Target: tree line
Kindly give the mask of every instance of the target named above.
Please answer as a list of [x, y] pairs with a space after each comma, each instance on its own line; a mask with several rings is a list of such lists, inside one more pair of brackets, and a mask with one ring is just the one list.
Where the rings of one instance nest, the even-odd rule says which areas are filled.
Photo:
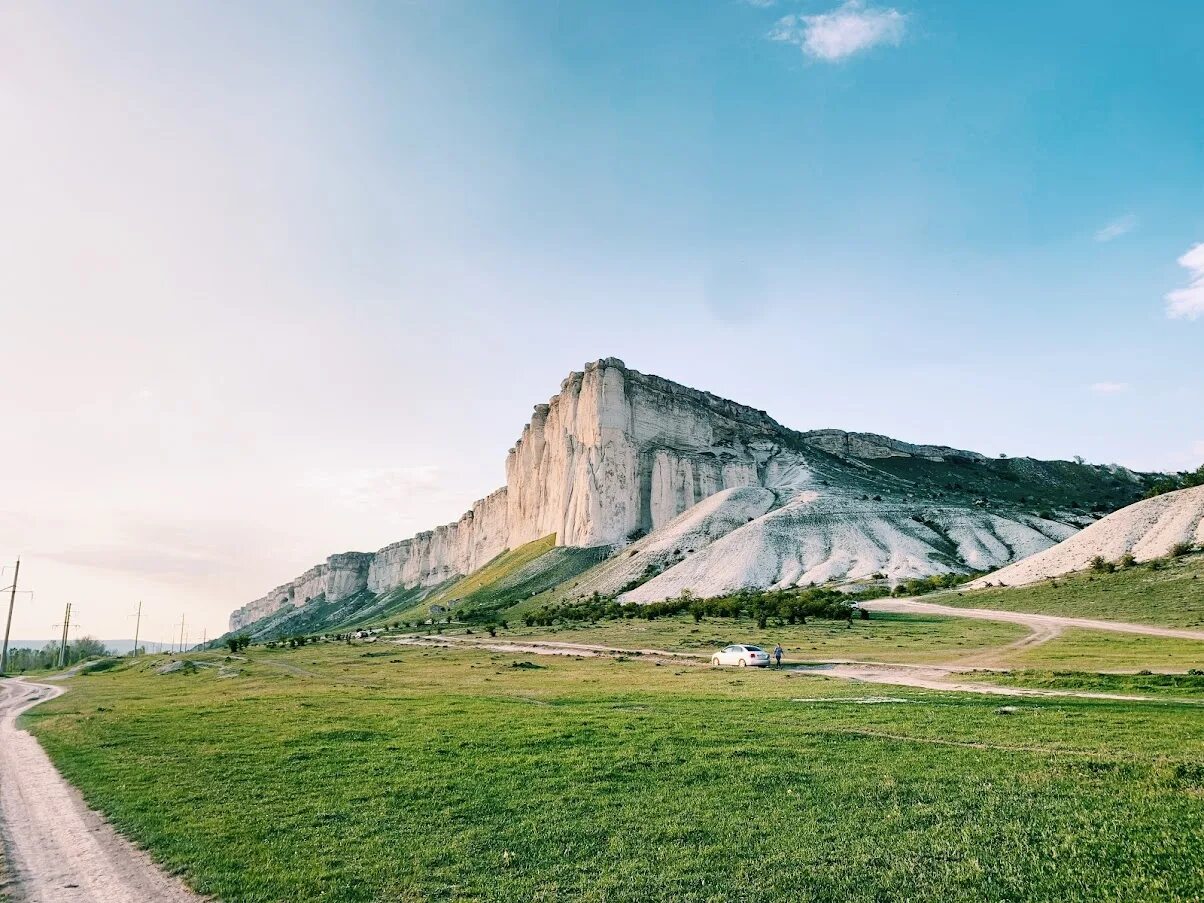
[[[28, 648], [9, 649], [8, 669], [10, 673], [22, 673], [27, 671], [51, 669], [59, 666], [60, 654], [60, 643], [49, 642], [40, 649]], [[68, 644], [65, 656], [65, 665], [70, 666], [87, 659], [100, 657], [110, 654], [102, 642], [94, 637], [86, 636]]]
[[751, 617], [763, 630], [771, 619], [778, 624], [805, 624], [808, 617], [832, 620], [853, 620], [856, 601], [888, 595], [886, 588], [871, 588], [859, 593], [848, 593], [817, 587], [802, 589], [759, 590], [747, 589], [719, 597], [700, 598], [686, 588], [678, 597], [646, 604], [625, 604], [596, 592], [586, 599], [545, 606], [526, 614], [523, 619], [526, 626], [550, 626], [557, 622], [571, 622], [642, 618], [648, 621], [689, 612], [697, 623], [704, 617], [731, 618]]

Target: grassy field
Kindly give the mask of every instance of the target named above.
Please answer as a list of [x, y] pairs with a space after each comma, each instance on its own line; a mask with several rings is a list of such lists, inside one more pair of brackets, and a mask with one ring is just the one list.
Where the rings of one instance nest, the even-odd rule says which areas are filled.
[[1111, 573], [1082, 572], [1024, 587], [994, 588], [932, 597], [932, 601], [959, 606], [1055, 614], [1076, 617], [1128, 621], [1173, 627], [1204, 628], [1204, 554], [1195, 554], [1168, 562], [1162, 569], [1154, 570], [1147, 565], [1140, 565]]
[[1204, 668], [1204, 643], [1196, 641], [1077, 630], [1068, 630], [1049, 642], [1005, 656], [1000, 661], [1006, 667], [1030, 669], [1058, 669], [1082, 671], [1135, 671], [1145, 669], [1165, 671], [1184, 671], [1194, 668]]
[[1030, 632], [1018, 625], [932, 616], [901, 615], [874, 613], [870, 621], [853, 620], [851, 627], [844, 621], [812, 619], [805, 625], [782, 625], [759, 629], [753, 619], [704, 618], [700, 624], [687, 615], [646, 620], [642, 619], [605, 620], [593, 625], [586, 623], [550, 627], [513, 626], [498, 635], [516, 639], [529, 639], [616, 646], [622, 648], [647, 648], [706, 654], [733, 642], [755, 643], [771, 651], [776, 643], [782, 644], [787, 661], [798, 663], [838, 660], [881, 661], [908, 663], [941, 663], [1018, 640]]
[[214, 667], [193, 674], [153, 675], [152, 660], [70, 680], [71, 691], [25, 718], [65, 774], [121, 828], [204, 893], [236, 901], [627, 900], [1197, 900], [1204, 896], [1204, 725], [1198, 706], [1062, 699], [1003, 706], [998, 698], [873, 687], [776, 671], [750, 673], [634, 660], [555, 658], [376, 645], [320, 645], [292, 651], [254, 649], [236, 677], [220, 679]]

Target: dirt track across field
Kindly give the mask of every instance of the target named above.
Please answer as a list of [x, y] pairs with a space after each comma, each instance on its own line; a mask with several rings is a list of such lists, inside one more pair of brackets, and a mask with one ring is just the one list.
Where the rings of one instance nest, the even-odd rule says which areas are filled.
[[964, 608], [919, 601], [913, 598], [901, 599], [879, 599], [860, 602], [859, 607], [874, 611], [913, 614], [924, 614], [1014, 623], [1026, 626], [1035, 631], [1060, 631], [1066, 629], [1081, 629], [1134, 634], [1158, 637], [1204, 641], [1204, 631], [1170, 628], [1127, 622], [1077, 618], [1052, 615], [988, 609]]
[[87, 807], [79, 793], [63, 779], [37, 741], [29, 733], [17, 729], [15, 721], [24, 710], [64, 692], [60, 687], [12, 679], [0, 681], [0, 828], [11, 876], [7, 891], [16, 903], [198, 903], [204, 899], [164, 872], [144, 853], [120, 835], [100, 815]]

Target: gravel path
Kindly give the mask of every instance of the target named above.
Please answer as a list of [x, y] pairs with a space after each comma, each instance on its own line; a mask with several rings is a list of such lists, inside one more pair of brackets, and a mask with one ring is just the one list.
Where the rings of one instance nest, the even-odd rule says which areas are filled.
[[935, 615], [1016, 623], [1038, 631], [1061, 630], [1071, 628], [1125, 633], [1159, 637], [1204, 641], [1204, 631], [1169, 628], [1127, 622], [1087, 619], [1010, 611], [956, 607], [907, 599], [878, 599], [859, 603], [860, 607], [873, 611]]
[[16, 903], [199, 903], [203, 898], [190, 891], [177, 879], [167, 875], [144, 853], [120, 835], [99, 815], [87, 807], [79, 793], [63, 779], [35, 739], [15, 726], [17, 716], [38, 703], [63, 693], [60, 687], [6, 679], [0, 685], [0, 827], [15, 887], [7, 889]]

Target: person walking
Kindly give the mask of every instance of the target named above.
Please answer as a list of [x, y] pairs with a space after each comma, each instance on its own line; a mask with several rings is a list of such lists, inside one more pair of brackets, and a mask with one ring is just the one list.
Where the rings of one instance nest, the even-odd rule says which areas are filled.
[[773, 653], [775, 660], [777, 666], [780, 667], [783, 650], [780, 644], [776, 644]]

